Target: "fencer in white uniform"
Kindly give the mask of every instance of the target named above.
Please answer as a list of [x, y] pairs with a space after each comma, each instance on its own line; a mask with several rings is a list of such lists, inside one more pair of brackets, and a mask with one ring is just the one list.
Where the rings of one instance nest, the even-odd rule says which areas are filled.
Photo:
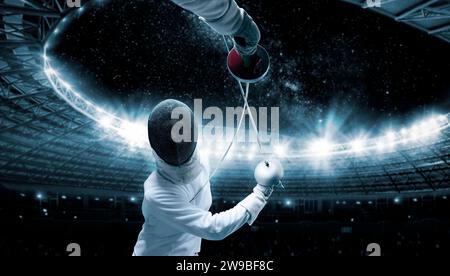
[[[202, 239], [211, 240], [222, 240], [237, 230], [245, 224], [252, 224], [266, 204], [275, 186], [279, 184], [283, 175], [283, 169], [280, 163], [275, 160], [264, 161], [258, 165], [255, 171], [256, 186], [250, 194], [230, 210], [216, 214], [209, 212], [212, 202], [212, 198], [209, 180], [209, 168], [201, 162], [197, 155], [195, 137], [191, 141], [175, 142], [171, 133], [172, 129], [177, 122], [172, 116], [173, 110], [181, 108], [191, 115], [192, 131], [197, 127], [192, 112], [189, 107], [180, 102], [173, 100], [166, 100], [157, 105], [154, 109], [149, 119], [149, 137], [156, 161], [156, 171], [151, 174], [144, 184], [144, 197], [142, 205], [142, 211], [145, 221], [134, 249], [133, 256], [195, 256], [200, 252]], [[251, 54], [255, 50], [260, 38], [259, 30], [249, 15], [232, 0], [172, 0], [177, 4], [191, 11], [200, 16], [214, 29], [221, 34], [232, 35], [235, 39], [236, 48], [243, 54]]]
[[157, 105], [154, 109], [149, 119], [149, 138], [153, 149], [156, 162], [156, 171], [151, 174], [144, 184], [144, 197], [142, 205], [142, 210], [145, 221], [135, 246], [133, 256], [195, 256], [200, 252], [202, 239], [213, 240], [222, 240], [237, 230], [245, 224], [252, 224], [266, 204], [275, 186], [277, 186], [283, 176], [283, 169], [280, 163], [274, 159], [260, 163], [255, 170], [256, 185], [252, 192], [234, 207], [227, 211], [216, 214], [209, 212], [212, 201], [208, 167], [201, 162], [196, 153], [196, 141], [177, 143], [173, 141], [171, 131], [177, 120], [172, 119], [172, 110], [183, 108], [192, 118], [192, 134], [196, 125], [191, 109], [182, 103], [174, 100], [166, 100]]

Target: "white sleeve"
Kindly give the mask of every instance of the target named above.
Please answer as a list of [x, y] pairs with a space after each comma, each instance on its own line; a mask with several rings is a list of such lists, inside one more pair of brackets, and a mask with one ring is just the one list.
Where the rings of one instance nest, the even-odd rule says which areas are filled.
[[183, 8], [192, 12], [198, 16], [202, 17], [208, 25], [209, 25], [217, 32], [224, 35], [232, 35], [236, 33], [243, 24], [244, 10], [240, 8], [234, 0], [173, 0], [171, 1]]
[[246, 223], [252, 224], [260, 212], [264, 207], [266, 203], [265, 199], [254, 193], [251, 194], [245, 199], [231, 209], [214, 215], [212, 213], [199, 208], [185, 201], [182, 196], [172, 193], [163, 195], [145, 195], [146, 199], [149, 205], [156, 216], [173, 227], [187, 233], [209, 240], [222, 240], [239, 229]]

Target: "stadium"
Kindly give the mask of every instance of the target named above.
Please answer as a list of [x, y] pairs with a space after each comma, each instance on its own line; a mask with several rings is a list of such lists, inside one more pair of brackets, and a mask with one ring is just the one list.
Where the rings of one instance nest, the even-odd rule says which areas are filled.
[[[0, 4], [0, 109], [1, 113], [0, 130], [0, 215], [5, 233], [0, 241], [0, 255], [67, 255], [66, 246], [73, 241], [82, 245], [84, 255], [130, 255], [142, 222], [141, 206], [144, 181], [155, 168], [144, 127], [109, 113], [84, 98], [52, 67], [46, 52], [48, 42], [65, 18], [84, 11], [68, 8], [65, 0], [3, 0]], [[441, 107], [440, 111], [413, 117], [394, 127], [368, 135], [353, 136], [335, 140], [328, 137], [305, 138], [282, 134], [279, 144], [267, 145], [285, 166], [284, 189], [276, 190], [270, 204], [263, 212], [260, 221], [222, 242], [206, 242], [201, 249], [204, 256], [248, 256], [367, 255], [366, 246], [371, 243], [380, 243], [383, 255], [444, 255], [450, 245], [450, 222], [448, 218], [450, 187], [450, 113]], [[341, 1], [340, 5], [392, 21], [432, 40], [450, 47], [450, 3], [443, 0], [381, 1], [381, 7], [373, 7], [362, 1]], [[242, 199], [253, 188], [253, 169], [266, 155], [258, 152], [256, 144], [242, 143], [234, 146], [212, 180], [213, 210], [221, 211]], [[200, 153], [211, 158], [212, 165], [218, 162], [228, 143], [202, 143]], [[115, 236], [124, 237], [121, 241], [110, 242]], [[267, 242], [268, 236], [275, 238]]]

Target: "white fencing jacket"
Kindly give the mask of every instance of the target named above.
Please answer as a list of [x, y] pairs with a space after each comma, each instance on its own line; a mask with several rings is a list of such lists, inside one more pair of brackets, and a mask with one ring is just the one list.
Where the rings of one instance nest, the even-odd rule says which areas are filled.
[[200, 251], [202, 239], [213, 240], [221, 240], [237, 230], [246, 223], [252, 224], [266, 204], [265, 197], [257, 193], [252, 193], [233, 208], [227, 211], [213, 215], [209, 210], [212, 202], [208, 170], [199, 160], [195, 154], [188, 163], [179, 167], [170, 166], [156, 156], [157, 171], [152, 173], [144, 185], [145, 194], [142, 206], [142, 210], [145, 221], [133, 251], [135, 256], [196, 256]]
[[223, 35], [232, 35], [236, 33], [242, 25], [244, 16], [244, 10], [240, 8], [234, 0], [171, 0], [176, 4], [187, 10], [192, 12], [200, 17], [217, 32]]

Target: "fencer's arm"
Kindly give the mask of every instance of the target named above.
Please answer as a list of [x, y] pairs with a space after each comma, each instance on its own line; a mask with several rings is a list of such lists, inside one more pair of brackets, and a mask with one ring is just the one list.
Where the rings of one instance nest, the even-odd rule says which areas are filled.
[[258, 215], [266, 204], [266, 199], [262, 196], [254, 192], [230, 210], [213, 215], [212, 213], [199, 208], [183, 200], [181, 196], [173, 194], [170, 196], [161, 196], [146, 194], [145, 196], [148, 203], [159, 218], [173, 227], [181, 231], [209, 240], [221, 240], [225, 238], [236, 231], [246, 223], [251, 225], [256, 219]]
[[232, 35], [236, 33], [243, 24], [244, 16], [244, 10], [240, 8], [234, 0], [173, 0], [171, 1], [183, 8], [192, 12], [198, 16], [202, 17], [206, 22], [209, 25], [217, 32], [224, 35]]

